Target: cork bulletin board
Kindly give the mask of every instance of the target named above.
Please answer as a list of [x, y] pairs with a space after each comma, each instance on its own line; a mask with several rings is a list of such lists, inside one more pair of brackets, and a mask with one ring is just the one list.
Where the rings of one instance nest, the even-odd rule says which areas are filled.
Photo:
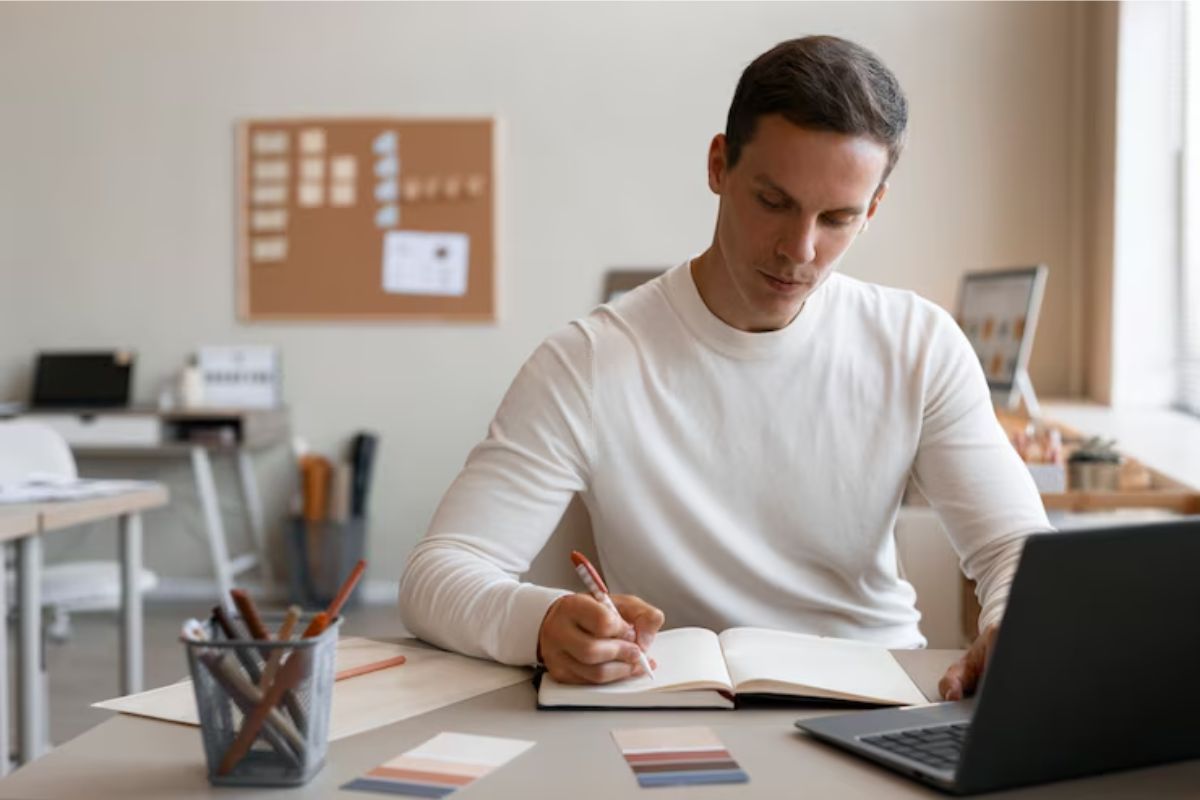
[[439, 320], [473, 322], [495, 320], [494, 125], [493, 119], [423, 120], [392, 118], [311, 118], [284, 120], [244, 120], [237, 125], [237, 268], [239, 317], [246, 320]]

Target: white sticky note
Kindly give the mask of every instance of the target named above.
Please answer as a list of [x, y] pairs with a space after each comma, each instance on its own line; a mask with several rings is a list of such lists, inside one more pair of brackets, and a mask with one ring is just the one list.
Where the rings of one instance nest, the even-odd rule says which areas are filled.
[[304, 181], [320, 181], [324, 179], [325, 162], [323, 158], [317, 157], [304, 158], [300, 162], [300, 179]]
[[330, 205], [337, 207], [349, 207], [355, 205], [356, 199], [355, 185], [352, 183], [336, 182], [330, 186]]
[[287, 252], [287, 237], [258, 237], [251, 240], [251, 255], [253, 260], [257, 262], [268, 262], [285, 260]]
[[383, 289], [391, 293], [448, 296], [466, 295], [469, 260], [469, 238], [466, 234], [447, 232], [389, 231], [385, 234], [383, 253]]
[[287, 211], [283, 209], [273, 209], [269, 210], [257, 210], [252, 213], [251, 218], [251, 229], [256, 232], [261, 231], [281, 231], [286, 228], [287, 218]]
[[254, 134], [252, 148], [255, 155], [263, 156], [270, 155], [283, 155], [287, 153], [289, 142], [287, 131], [259, 131]]
[[253, 176], [256, 181], [286, 181], [289, 176], [289, 163], [283, 159], [263, 159], [255, 161], [253, 168]]
[[257, 184], [252, 187], [252, 203], [255, 205], [279, 205], [286, 204], [287, 194], [287, 188], [286, 184]]
[[395, 202], [398, 198], [399, 193], [397, 180], [383, 180], [375, 185], [375, 198], [377, 202], [384, 203], [388, 203]]
[[372, 146], [373, 152], [377, 155], [384, 156], [394, 154], [397, 148], [397, 134], [393, 131], [385, 131], [377, 136], [373, 141]]
[[388, 156], [376, 161], [374, 170], [377, 178], [391, 178], [397, 175], [399, 171], [399, 162], [397, 158]]
[[378, 228], [390, 228], [396, 226], [399, 222], [399, 209], [396, 205], [390, 204], [378, 209], [375, 216], [375, 223]]
[[321, 128], [308, 128], [300, 131], [299, 138], [299, 145], [301, 153], [305, 155], [321, 155], [325, 152], [326, 138], [325, 130]]
[[355, 157], [351, 155], [334, 156], [331, 160], [331, 176], [334, 180], [351, 181], [355, 179], [357, 175], [357, 161]]
[[298, 185], [297, 196], [297, 202], [302, 207], [317, 207], [324, 204], [324, 185], [321, 183], [306, 182]]

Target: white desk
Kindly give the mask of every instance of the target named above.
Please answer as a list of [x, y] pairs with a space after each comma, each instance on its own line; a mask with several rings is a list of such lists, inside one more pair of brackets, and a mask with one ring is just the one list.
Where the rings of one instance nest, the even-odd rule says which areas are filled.
[[[0, 506], [0, 531], [10, 531], [18, 550], [17, 572], [18, 584], [18, 763], [26, 763], [40, 756], [45, 736], [46, 711], [40, 686], [42, 645], [41, 582], [42, 557], [41, 536], [85, 523], [114, 518], [118, 520], [122, 594], [122, 611], [120, 631], [120, 672], [122, 693], [141, 691], [143, 682], [143, 633], [141, 596], [137, 581], [141, 570], [142, 529], [140, 512], [167, 504], [168, 496], [165, 487], [156, 486], [99, 498], [6, 506]], [[0, 754], [0, 774], [7, 769], [8, 742], [4, 741]], [[8, 728], [7, 709], [3, 708], [0, 729], [6, 733]], [[7, 694], [7, 675], [3, 675], [2, 691]], [[28, 523], [31, 518], [35, 523], [31, 529]], [[5, 610], [0, 599], [0, 612]]]
[[[119, 409], [87, 412], [37, 413], [28, 417], [53, 426], [55, 417], [85, 418], [90, 417], [157, 416], [163, 428], [162, 440], [158, 444], [113, 446], [97, 444], [72, 444], [72, 450], [78, 460], [89, 458], [188, 459], [197, 492], [219, 597], [214, 597], [232, 610], [229, 595], [237, 576], [258, 566], [265, 586], [269, 588], [272, 581], [266, 549], [266, 538], [262, 507], [251, 456], [252, 452], [266, 449], [286, 441], [289, 429], [287, 409], [200, 409], [157, 412], [152, 410]], [[236, 467], [243, 508], [254, 551], [230, 557], [213, 471], [213, 456], [231, 456]], [[228, 441], [188, 441], [189, 427], [227, 428], [232, 434]]]

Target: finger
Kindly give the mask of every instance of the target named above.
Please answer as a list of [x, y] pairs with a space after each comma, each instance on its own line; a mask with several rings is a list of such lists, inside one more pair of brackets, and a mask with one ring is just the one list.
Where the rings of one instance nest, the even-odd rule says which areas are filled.
[[599, 664], [586, 664], [573, 659], [569, 653], [562, 653], [563, 669], [571, 675], [576, 683], [597, 684], [604, 684], [632, 677], [639, 668], [636, 662], [618, 661], [610, 661]]
[[665, 622], [665, 615], [661, 610], [638, 597], [630, 595], [618, 595], [613, 597], [614, 603], [623, 618], [634, 625], [638, 645], [645, 651], [652, 643], [657, 633]]
[[589, 595], [576, 595], [580, 600], [571, 603], [564, 609], [571, 620], [580, 628], [597, 638], [607, 638], [632, 639], [633, 629], [619, 614], [615, 613]]
[[638, 660], [638, 648], [632, 643], [622, 639], [604, 638], [597, 638], [575, 625], [564, 630], [559, 638], [559, 647], [575, 660], [585, 664], [595, 665], [611, 661], [629, 662]]
[[939, 682], [939, 691], [945, 700], [954, 701], [962, 699], [963, 691], [962, 675], [965, 663], [961, 659], [949, 668]]

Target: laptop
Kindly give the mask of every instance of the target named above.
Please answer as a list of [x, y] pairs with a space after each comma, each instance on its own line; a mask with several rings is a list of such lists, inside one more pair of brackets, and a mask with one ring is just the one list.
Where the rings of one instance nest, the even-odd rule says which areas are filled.
[[36, 362], [31, 407], [36, 410], [121, 408], [129, 404], [135, 357], [131, 351], [114, 351], [48, 352], [39, 353]]
[[872, 710], [797, 721], [796, 726], [813, 736], [950, 793], [969, 794], [1200, 757], [1200, 517], [1162, 523], [1032, 535], [1027, 542], [1011, 589], [1007, 610], [979, 691], [964, 701], [901, 709]]

